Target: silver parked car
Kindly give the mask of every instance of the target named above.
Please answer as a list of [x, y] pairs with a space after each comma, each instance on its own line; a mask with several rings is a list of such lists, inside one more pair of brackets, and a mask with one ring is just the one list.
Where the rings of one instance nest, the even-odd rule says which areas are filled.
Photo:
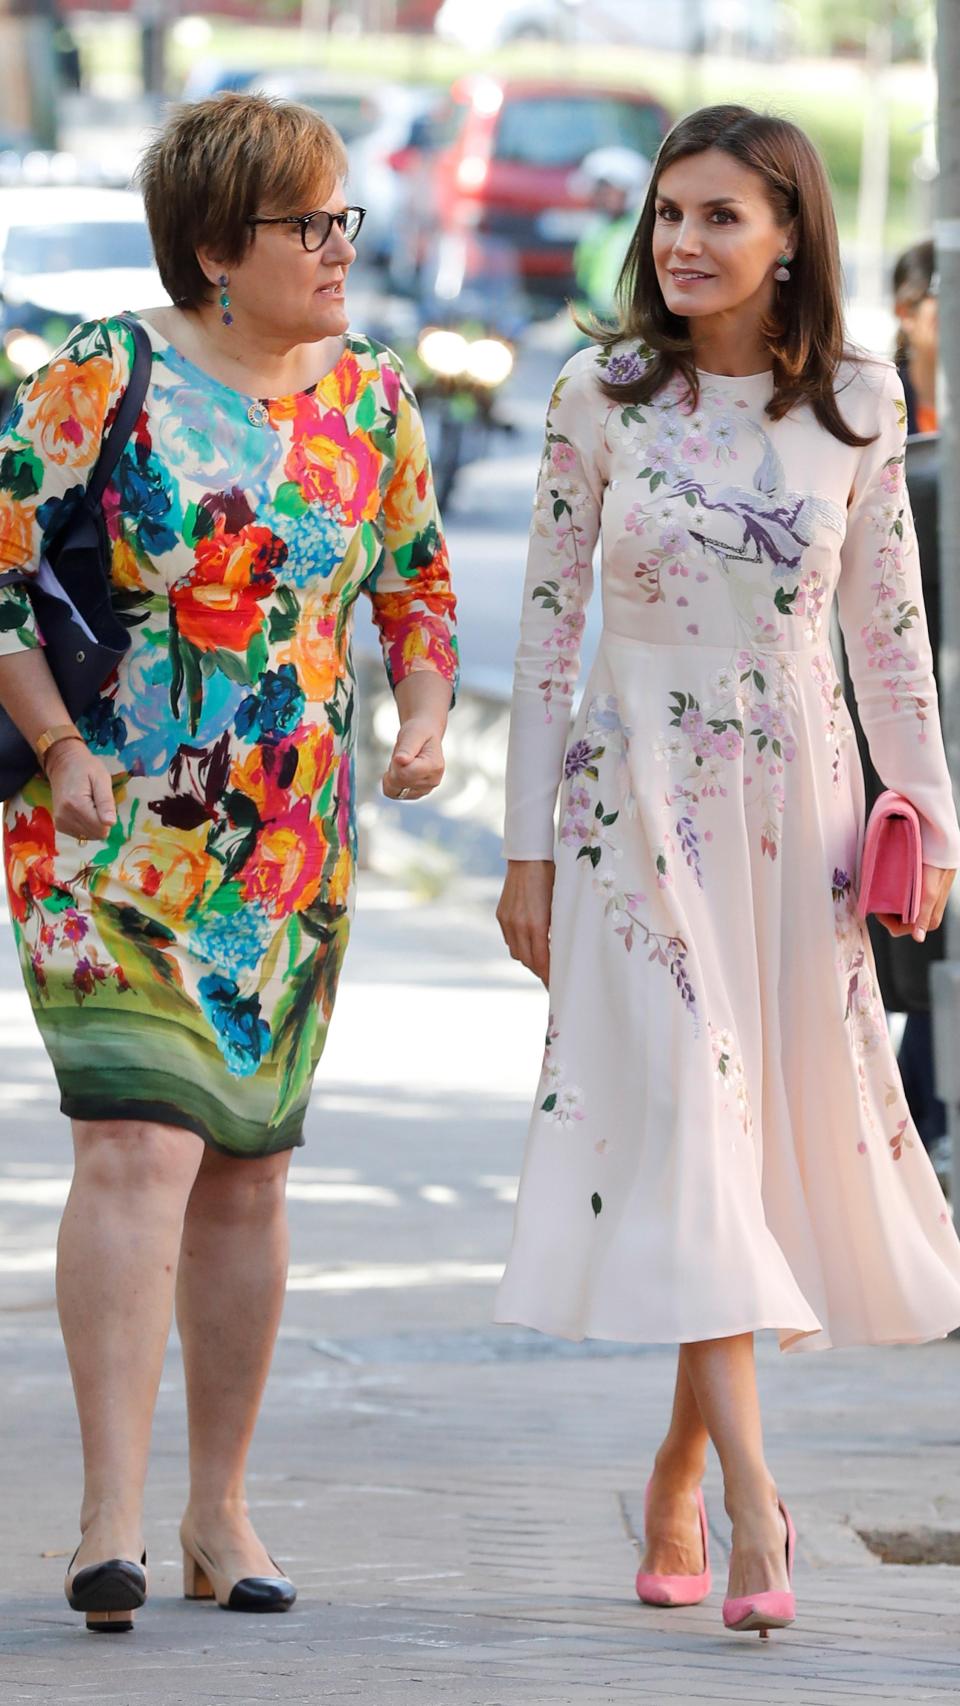
[[0, 189], [0, 337], [3, 351], [2, 378], [6, 388], [42, 364], [77, 322], [169, 301], [156, 270], [140, 197], [135, 192], [83, 186], [23, 185]]

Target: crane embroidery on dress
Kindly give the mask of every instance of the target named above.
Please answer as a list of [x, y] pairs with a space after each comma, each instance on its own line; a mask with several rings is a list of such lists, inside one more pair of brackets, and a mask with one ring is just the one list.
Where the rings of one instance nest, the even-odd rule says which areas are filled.
[[726, 485], [709, 494], [705, 485], [691, 478], [683, 479], [671, 488], [670, 498], [683, 497], [691, 507], [735, 518], [742, 528], [741, 540], [734, 542], [708, 530], [705, 518], [695, 517], [687, 526], [692, 537], [718, 557], [724, 570], [733, 561], [756, 566], [767, 560], [778, 578], [785, 578], [799, 568], [804, 551], [813, 543], [818, 523], [843, 537], [845, 520], [839, 507], [827, 499], [788, 490], [783, 464], [768, 435], [756, 422], [746, 419], [742, 425], [760, 439], [764, 451], [750, 487]]

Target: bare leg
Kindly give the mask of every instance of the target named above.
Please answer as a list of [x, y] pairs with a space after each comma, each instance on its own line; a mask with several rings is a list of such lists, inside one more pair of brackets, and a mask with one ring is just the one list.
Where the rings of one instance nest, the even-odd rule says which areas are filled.
[[765, 1461], [752, 1333], [685, 1346], [685, 1360], [697, 1406], [720, 1458], [724, 1479], [725, 1506], [734, 1528], [728, 1593], [735, 1596], [761, 1591], [786, 1589], [785, 1526], [778, 1510], [776, 1486]]
[[83, 1539], [75, 1568], [116, 1556], [138, 1561], [142, 1550], [142, 1501], [154, 1409], [172, 1313], [175, 1270], [185, 1207], [202, 1155], [202, 1139], [183, 1129], [134, 1121], [74, 1122], [75, 1170], [58, 1240], [57, 1295], [61, 1326], [76, 1397], [83, 1451], [84, 1491], [80, 1522]]
[[704, 1568], [703, 1549], [695, 1493], [703, 1478], [709, 1437], [698, 1407], [687, 1365], [686, 1346], [680, 1346], [673, 1410], [669, 1429], [657, 1453], [652, 1474], [645, 1526], [645, 1551], [642, 1570], [662, 1574], [700, 1574]]
[[235, 1579], [277, 1573], [250, 1522], [245, 1501], [245, 1467], [278, 1332], [286, 1281], [288, 1250], [285, 1191], [290, 1151], [258, 1159], [231, 1158], [207, 1149], [192, 1191], [186, 1215], [176, 1293], [177, 1316], [186, 1373], [190, 1450], [190, 1495], [183, 1528], [213, 1556], [223, 1573]]

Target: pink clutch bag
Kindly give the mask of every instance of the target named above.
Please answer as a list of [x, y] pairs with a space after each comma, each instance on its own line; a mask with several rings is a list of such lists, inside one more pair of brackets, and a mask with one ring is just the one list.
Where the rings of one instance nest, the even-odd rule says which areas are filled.
[[877, 798], [867, 823], [862, 857], [858, 903], [858, 913], [863, 919], [873, 912], [900, 916], [906, 924], [913, 924], [919, 915], [922, 886], [922, 849], [919, 817], [914, 807], [902, 796], [891, 790], [886, 790]]

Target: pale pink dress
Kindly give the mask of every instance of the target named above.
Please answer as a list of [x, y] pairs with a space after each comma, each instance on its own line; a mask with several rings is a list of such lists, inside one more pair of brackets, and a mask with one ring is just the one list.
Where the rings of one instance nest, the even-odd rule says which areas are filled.
[[[551, 401], [525, 587], [508, 766], [506, 852], [513, 859], [556, 858], [548, 1038], [524, 1164], [512, 1250], [497, 1301], [496, 1318], [567, 1337], [681, 1343], [772, 1327], [784, 1348], [927, 1340], [960, 1325], [960, 1246], [934, 1173], [910, 1120], [855, 899], [864, 812], [861, 769], [829, 642], [835, 592], [870, 750], [884, 783], [908, 796], [921, 815], [927, 862], [956, 867], [960, 840], [940, 731], [913, 528], [903, 482], [904, 407], [900, 381], [888, 362], [845, 363], [836, 388], [845, 420], [877, 441], [860, 450], [836, 441], [806, 407], [774, 424], [765, 413], [773, 378], [702, 376], [699, 404], [691, 411], [678, 384], [649, 405], [629, 407], [603, 397], [596, 375], [636, 370], [637, 346], [584, 351], [567, 363]], [[601, 539], [603, 631], [572, 733], [569, 718], [597, 536]]]

